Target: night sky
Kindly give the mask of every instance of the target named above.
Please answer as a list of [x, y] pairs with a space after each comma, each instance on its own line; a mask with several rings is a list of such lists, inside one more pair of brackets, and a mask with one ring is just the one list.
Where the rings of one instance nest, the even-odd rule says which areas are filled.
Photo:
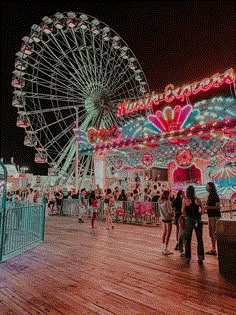
[[23, 129], [16, 126], [17, 110], [11, 105], [14, 89], [11, 85], [12, 73], [14, 69], [15, 55], [20, 49], [22, 42], [22, 37], [30, 34], [30, 27], [34, 24], [40, 24], [43, 16], [50, 16], [58, 12], [65, 12], [72, 11], [87, 14], [95, 17], [109, 26], [125, 41], [138, 60], [144, 72], [151, 91], [163, 92], [166, 85], [172, 83], [176, 87], [186, 83], [191, 83], [212, 75], [216, 73], [221, 73], [230, 68], [235, 68], [236, 36], [236, 6], [235, 1], [188, 1], [184, 2], [172, 1], [161, 2], [143, 1], [129, 1], [125, 3], [119, 1], [115, 4], [110, 4], [106, 1], [67, 1], [63, 4], [55, 1], [47, 1], [31, 3], [20, 1], [5, 1], [1, 6], [1, 155], [5, 163], [9, 163], [12, 156], [17, 165], [23, 166], [27, 165], [34, 174], [47, 175], [48, 165], [42, 165], [34, 163], [35, 149], [23, 145], [25, 133]]

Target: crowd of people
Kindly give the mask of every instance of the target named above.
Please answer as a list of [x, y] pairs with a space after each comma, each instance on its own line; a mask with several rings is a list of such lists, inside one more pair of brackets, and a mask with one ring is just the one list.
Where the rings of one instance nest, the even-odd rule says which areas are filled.
[[[169, 255], [174, 253], [168, 248], [170, 238], [172, 234], [172, 226], [175, 225], [175, 233], [176, 245], [174, 249], [180, 251], [180, 256], [186, 258], [187, 263], [190, 263], [192, 254], [191, 249], [192, 237], [193, 231], [195, 231], [197, 242], [197, 249], [198, 263], [202, 264], [206, 254], [216, 256], [216, 232], [217, 220], [221, 217], [220, 206], [220, 199], [213, 182], [208, 182], [206, 186], [208, 192], [208, 196], [205, 207], [202, 203], [201, 199], [196, 196], [194, 186], [190, 185], [187, 187], [186, 191], [180, 190], [175, 194], [165, 187], [161, 187], [155, 184], [151, 187], [147, 187], [142, 191], [137, 187], [131, 192], [127, 192], [123, 189], [120, 190], [118, 186], [113, 190], [109, 188], [104, 191], [97, 184], [94, 190], [88, 191], [84, 188], [76, 192], [74, 188], [65, 194], [61, 188], [50, 190], [46, 190], [41, 196], [39, 191], [28, 187], [22, 190], [17, 190], [11, 193], [7, 192], [7, 201], [11, 201], [15, 202], [19, 201], [38, 202], [39, 199], [51, 213], [63, 214], [62, 204], [64, 199], [78, 199], [78, 223], [84, 223], [84, 217], [89, 210], [91, 221], [91, 228], [95, 229], [95, 222], [98, 214], [99, 200], [103, 202], [105, 219], [106, 219], [106, 229], [114, 229], [114, 223], [112, 217], [112, 210], [117, 206], [117, 201], [148, 201], [158, 204], [158, 209], [160, 221], [159, 222], [162, 226], [162, 245], [161, 250], [163, 255]], [[207, 213], [208, 221], [209, 235], [211, 239], [212, 248], [205, 253], [203, 241], [203, 224], [201, 219], [202, 213]]]

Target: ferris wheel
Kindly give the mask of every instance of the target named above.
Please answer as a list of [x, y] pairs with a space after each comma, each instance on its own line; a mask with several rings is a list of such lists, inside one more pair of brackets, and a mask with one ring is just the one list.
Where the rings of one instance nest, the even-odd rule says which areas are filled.
[[[119, 126], [124, 122], [124, 118], [116, 116], [117, 104], [123, 100], [142, 98], [149, 90], [146, 78], [137, 59], [125, 42], [116, 32], [103, 22], [94, 17], [81, 13], [67, 12], [57, 13], [51, 17], [44, 16], [40, 25], [33, 24], [29, 35], [23, 37], [20, 51], [16, 53], [15, 68], [13, 72], [12, 84], [14, 88], [12, 105], [18, 109], [17, 126], [25, 128], [26, 135], [24, 145], [36, 148], [35, 162], [42, 163], [48, 163], [50, 175], [56, 175], [66, 180], [73, 176], [75, 169], [76, 140], [73, 131], [76, 124], [84, 132], [91, 127], [98, 129], [102, 127], [109, 128], [114, 125]], [[93, 176], [93, 165], [92, 154], [88, 155], [79, 155], [79, 171], [80, 185]]]

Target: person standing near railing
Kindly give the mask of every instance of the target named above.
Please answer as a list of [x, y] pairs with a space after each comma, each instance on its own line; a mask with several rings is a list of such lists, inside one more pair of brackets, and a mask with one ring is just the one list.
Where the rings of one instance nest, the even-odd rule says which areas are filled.
[[30, 188], [29, 191], [29, 193], [27, 197], [27, 201], [31, 203], [35, 202], [33, 201], [34, 197], [34, 192], [33, 188]]
[[13, 204], [12, 204], [15, 217], [15, 220], [13, 220], [15, 226], [14, 227], [14, 228], [19, 229], [21, 228], [23, 214], [22, 211], [22, 207], [17, 207], [17, 202], [19, 206], [21, 201], [20, 190], [17, 189], [13, 194], [12, 196], [12, 200]]
[[123, 222], [126, 222], [127, 214], [127, 196], [125, 190], [126, 189], [122, 189], [120, 194], [118, 198], [118, 208], [123, 209]]
[[216, 250], [216, 229], [217, 221], [221, 218], [220, 205], [220, 199], [218, 194], [214, 183], [212, 182], [208, 182], [206, 186], [206, 190], [207, 190], [209, 194], [207, 200], [206, 205], [204, 208], [205, 211], [207, 211], [208, 219], [208, 223], [209, 235], [211, 239], [211, 242], [212, 246], [211, 250], [204, 254], [216, 256], [217, 255]]
[[16, 190], [12, 196], [12, 202], [20, 202], [21, 201], [20, 190]]
[[122, 189], [120, 194], [118, 198], [118, 201], [127, 201], [127, 196], [125, 190], [126, 189]]
[[138, 190], [136, 189], [134, 189], [133, 192], [133, 200], [135, 201], [139, 201], [140, 199], [140, 195]]
[[140, 187], [140, 183], [141, 181], [138, 172], [135, 177], [135, 181], [136, 185], [135, 184], [135, 189], [139, 189]]
[[130, 220], [128, 221], [131, 222], [132, 222], [133, 215], [134, 209], [134, 203], [133, 196], [133, 192], [128, 192], [127, 195], [127, 201], [125, 203], [125, 207], [127, 215], [126, 219]]
[[120, 196], [120, 193], [119, 188], [120, 187], [116, 186], [113, 193], [113, 196], [115, 204], [114, 205], [116, 209], [119, 205], [118, 201]]
[[12, 201], [12, 197], [11, 192], [7, 191], [9, 192], [7, 192], [6, 201]]
[[37, 203], [39, 197], [39, 193], [38, 190], [34, 190], [33, 201], [33, 203]]

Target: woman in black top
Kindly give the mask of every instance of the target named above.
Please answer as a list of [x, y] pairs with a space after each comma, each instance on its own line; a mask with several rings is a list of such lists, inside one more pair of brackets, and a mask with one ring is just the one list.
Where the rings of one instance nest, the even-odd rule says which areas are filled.
[[201, 216], [204, 210], [200, 199], [195, 196], [195, 189], [191, 184], [186, 191], [186, 198], [183, 199], [182, 208], [182, 213], [185, 217], [185, 256], [187, 260], [187, 263], [189, 263], [191, 259], [191, 246], [192, 234], [193, 230], [195, 230], [197, 241], [198, 264], [202, 264], [204, 259], [204, 249], [202, 236], [203, 230], [203, 225], [201, 220]]
[[122, 189], [121, 192], [120, 196], [118, 197], [118, 201], [127, 201], [127, 197], [126, 194], [125, 189]]
[[206, 188], [209, 194], [208, 197], [205, 208], [206, 212], [207, 210], [208, 219], [209, 237], [210, 235], [212, 245], [212, 249], [210, 251], [206, 252], [206, 254], [211, 255], [217, 255], [216, 250], [216, 225], [218, 220], [221, 216], [220, 209], [220, 199], [218, 194], [217, 193], [215, 185], [213, 182], [208, 182], [206, 186]]

